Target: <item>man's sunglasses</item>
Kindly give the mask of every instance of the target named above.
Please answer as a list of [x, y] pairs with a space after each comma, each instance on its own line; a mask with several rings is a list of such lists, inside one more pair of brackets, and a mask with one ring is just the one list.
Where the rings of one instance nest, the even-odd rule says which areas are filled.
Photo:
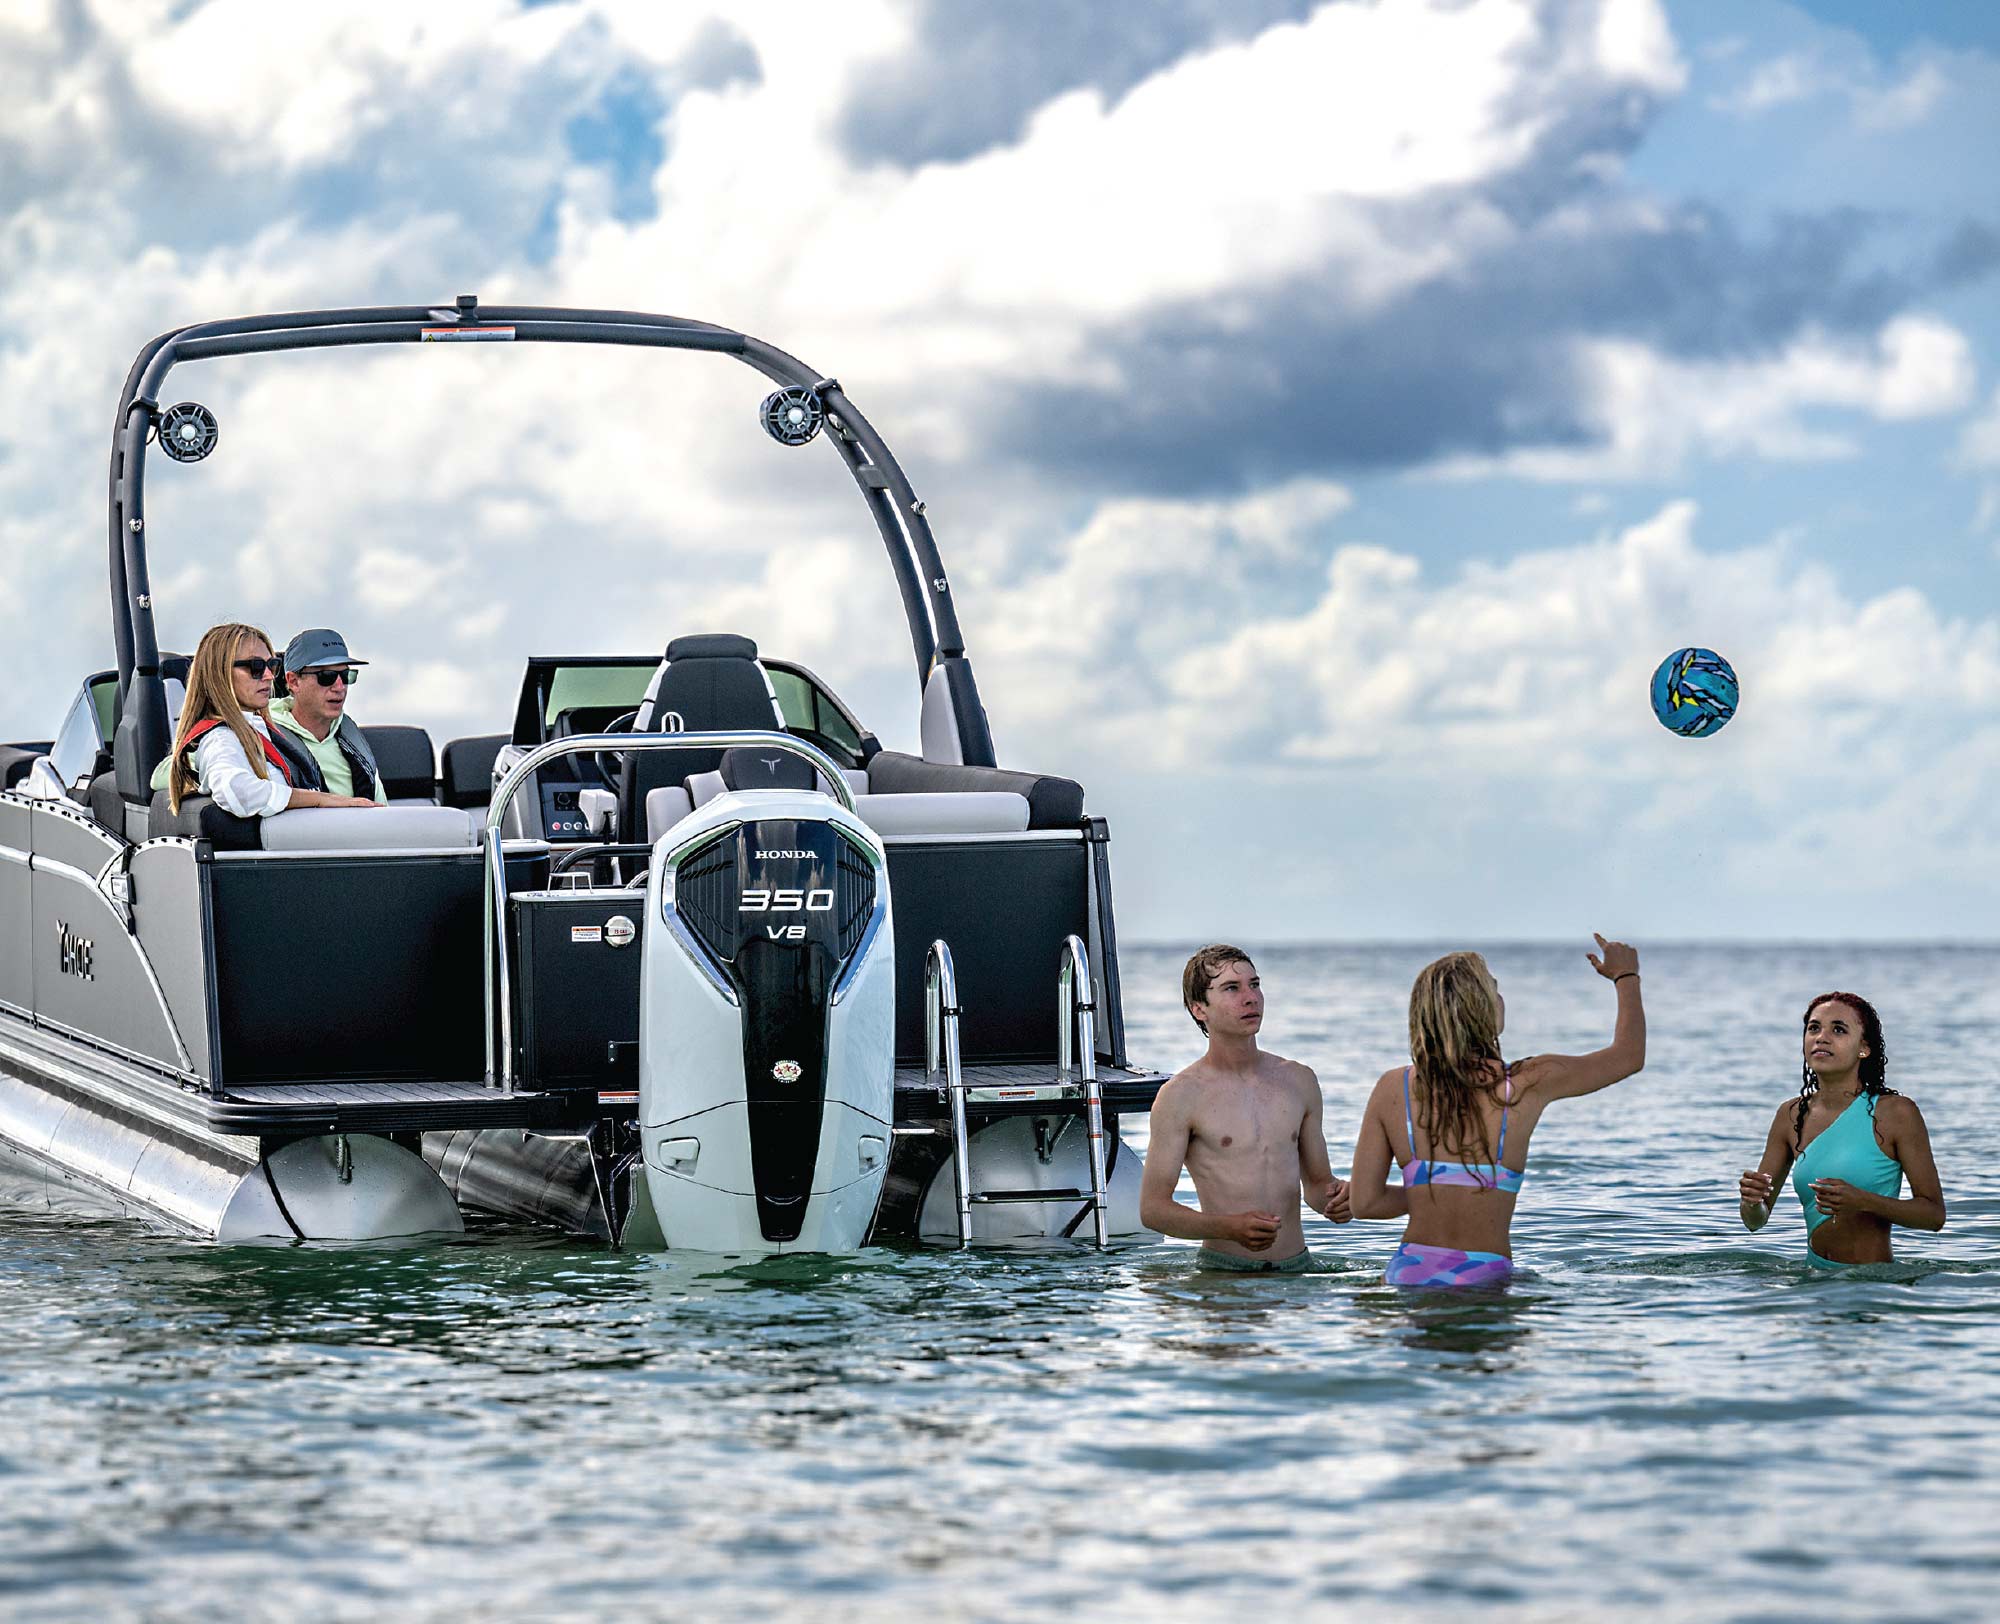
[[331, 688], [336, 682], [345, 681], [350, 688], [358, 681], [359, 672], [357, 668], [317, 668], [296, 675], [300, 676], [311, 675], [322, 688]]
[[275, 677], [282, 668], [282, 657], [256, 657], [236, 660], [232, 662], [233, 666], [246, 672], [254, 679], [261, 679], [268, 673]]

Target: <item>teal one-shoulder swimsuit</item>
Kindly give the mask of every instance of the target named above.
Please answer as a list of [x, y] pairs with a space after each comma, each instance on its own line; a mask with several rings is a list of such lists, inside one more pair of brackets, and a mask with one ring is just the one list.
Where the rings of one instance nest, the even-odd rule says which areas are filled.
[[1832, 1123], [1807, 1145], [1794, 1164], [1790, 1180], [1801, 1202], [1808, 1229], [1808, 1258], [1813, 1265], [1833, 1269], [1856, 1267], [1823, 1257], [1810, 1247], [1810, 1235], [1829, 1219], [1812, 1196], [1811, 1184], [1829, 1177], [1892, 1199], [1900, 1194], [1903, 1178], [1902, 1164], [1881, 1149], [1874, 1132], [1875, 1098], [1861, 1093]]

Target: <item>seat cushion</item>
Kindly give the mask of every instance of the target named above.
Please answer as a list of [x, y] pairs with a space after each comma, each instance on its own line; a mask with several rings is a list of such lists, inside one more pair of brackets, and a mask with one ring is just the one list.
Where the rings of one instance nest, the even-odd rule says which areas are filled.
[[[862, 793], [855, 797], [855, 809], [862, 822], [886, 838], [901, 836], [1022, 832], [1030, 828], [1030, 803], [1026, 796], [1012, 791], [966, 791], [885, 795]], [[657, 840], [673, 823], [727, 790], [720, 772], [690, 776], [686, 791], [656, 791], [647, 799], [648, 837]]]
[[484, 821], [468, 809], [404, 803], [375, 809], [341, 808], [305, 808], [283, 812], [261, 820], [259, 831], [266, 851], [323, 851], [454, 850], [477, 846]]
[[1084, 791], [1077, 782], [1065, 778], [1000, 769], [931, 762], [895, 751], [883, 751], [870, 758], [868, 768], [870, 790], [879, 794], [984, 792], [1005, 791], [1028, 797], [1031, 829], [1075, 828], [1083, 817]]
[[693, 809], [692, 799], [684, 788], [676, 786], [666, 786], [649, 791], [645, 802], [646, 821], [646, 837], [649, 842], [656, 842], [674, 825], [689, 815]]
[[170, 836], [207, 841], [219, 851], [258, 850], [261, 844], [261, 819], [238, 817], [228, 812], [206, 795], [195, 794], [184, 797], [177, 811], [171, 805], [168, 791], [162, 790], [154, 793], [150, 804], [147, 834], [150, 839]]
[[1030, 805], [1027, 796], [1007, 791], [955, 792], [857, 796], [856, 812], [863, 822], [886, 839], [900, 836], [1022, 832], [1030, 827]]

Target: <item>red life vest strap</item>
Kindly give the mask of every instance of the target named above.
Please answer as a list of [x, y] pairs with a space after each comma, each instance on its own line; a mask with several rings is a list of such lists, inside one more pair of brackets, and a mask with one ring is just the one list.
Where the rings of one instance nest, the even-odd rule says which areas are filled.
[[[279, 771], [287, 785], [293, 785], [291, 769], [283, 755], [272, 742], [261, 734], [256, 734], [265, 756]], [[189, 728], [182, 742], [183, 751], [196, 744], [202, 736], [213, 729], [224, 725], [220, 718], [207, 718], [196, 723]]]

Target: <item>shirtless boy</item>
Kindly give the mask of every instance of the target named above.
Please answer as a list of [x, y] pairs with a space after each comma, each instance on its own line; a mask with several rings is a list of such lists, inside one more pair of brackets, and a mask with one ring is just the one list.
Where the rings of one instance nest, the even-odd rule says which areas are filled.
[[[1332, 1175], [1322, 1127], [1322, 1097], [1315, 1075], [1308, 1067], [1258, 1050], [1264, 1000], [1255, 966], [1241, 950], [1219, 943], [1202, 949], [1188, 961], [1183, 978], [1184, 1005], [1208, 1038], [1207, 1053], [1164, 1085], [1154, 1104], [1140, 1200], [1141, 1223], [1163, 1234], [1202, 1241], [1200, 1260], [1204, 1267], [1259, 1272], [1294, 1272], [1310, 1264], [1299, 1213], [1300, 1190], [1309, 1205], [1338, 1224], [1350, 1220], [1347, 1185]], [[1184, 1164], [1193, 1178], [1200, 1211], [1178, 1204], [1173, 1195]]]

